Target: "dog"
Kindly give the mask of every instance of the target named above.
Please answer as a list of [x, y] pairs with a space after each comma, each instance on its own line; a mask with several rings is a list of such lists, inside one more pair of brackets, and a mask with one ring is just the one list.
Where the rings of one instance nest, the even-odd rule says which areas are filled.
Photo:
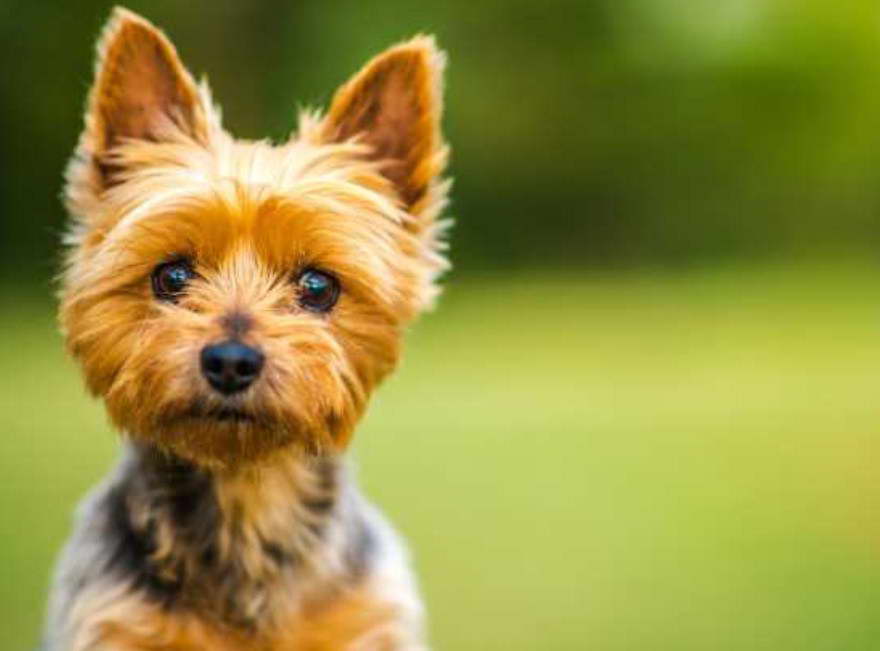
[[86, 106], [84, 129], [66, 173], [65, 200], [71, 219], [60, 289], [59, 319], [68, 350], [81, 368], [89, 391], [102, 400], [124, 443], [118, 466], [80, 506], [74, 532], [59, 560], [50, 600], [43, 648], [53, 651], [119, 650], [410, 651], [427, 649], [423, 609], [404, 543], [378, 511], [360, 495], [343, 454], [372, 393], [398, 362], [404, 330], [438, 297], [438, 279], [447, 268], [443, 218], [450, 182], [443, 177], [449, 153], [440, 129], [444, 56], [429, 36], [418, 36], [380, 53], [336, 92], [326, 113], [302, 111], [295, 134], [281, 144], [233, 139], [224, 129], [206, 82], [196, 83], [166, 36], [146, 19], [121, 8], [114, 11], [99, 40], [95, 79]]

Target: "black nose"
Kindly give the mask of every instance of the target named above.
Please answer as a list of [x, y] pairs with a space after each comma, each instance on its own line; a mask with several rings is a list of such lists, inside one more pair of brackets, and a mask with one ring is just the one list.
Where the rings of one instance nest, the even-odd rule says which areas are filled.
[[226, 395], [230, 395], [244, 390], [257, 378], [263, 365], [264, 357], [260, 351], [236, 341], [228, 341], [207, 346], [201, 351], [201, 366], [203, 374], [213, 388]]

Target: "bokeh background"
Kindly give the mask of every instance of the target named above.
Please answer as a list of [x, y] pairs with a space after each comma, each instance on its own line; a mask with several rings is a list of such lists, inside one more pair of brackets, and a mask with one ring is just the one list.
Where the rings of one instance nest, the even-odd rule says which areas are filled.
[[[880, 336], [880, 7], [874, 0], [633, 0], [380, 2], [293, 0], [134, 0], [127, 4], [167, 29], [193, 72], [208, 73], [229, 128], [242, 137], [286, 137], [298, 105], [320, 105], [369, 55], [419, 31], [433, 32], [449, 52], [446, 130], [454, 147], [453, 270], [439, 311], [415, 327], [404, 365], [376, 398], [354, 451], [364, 485], [410, 539], [429, 608], [435, 648], [453, 651], [598, 649], [859, 651], [880, 648], [880, 401], [877, 396]], [[92, 43], [111, 7], [106, 1], [0, 0], [0, 610], [0, 649], [28, 649], [37, 639], [51, 563], [68, 530], [72, 505], [111, 465], [118, 447], [99, 406], [88, 400], [55, 332], [52, 280], [64, 218], [58, 199], [61, 171], [77, 137], [92, 64]]]

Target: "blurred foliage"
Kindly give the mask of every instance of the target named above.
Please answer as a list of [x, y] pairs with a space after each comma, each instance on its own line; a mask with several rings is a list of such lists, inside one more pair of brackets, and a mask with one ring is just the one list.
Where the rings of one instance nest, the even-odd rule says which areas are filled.
[[[450, 55], [447, 131], [454, 148], [456, 262], [460, 268], [578, 265], [689, 264], [716, 257], [772, 255], [812, 249], [854, 250], [880, 244], [880, 128], [880, 6], [873, 0], [689, 0], [559, 0], [543, 3], [520, 0], [451, 1], [432, 3], [355, 1], [132, 0], [128, 5], [167, 29], [195, 74], [208, 73], [229, 126], [239, 136], [283, 138], [293, 126], [296, 105], [325, 103], [333, 89], [379, 49], [419, 31], [435, 32]], [[0, 273], [12, 278], [46, 278], [54, 268], [57, 238], [64, 220], [57, 198], [61, 172], [81, 125], [80, 111], [91, 76], [92, 44], [111, 6], [104, 1], [1, 0], [0, 5], [0, 115], [3, 131], [0, 141]]]

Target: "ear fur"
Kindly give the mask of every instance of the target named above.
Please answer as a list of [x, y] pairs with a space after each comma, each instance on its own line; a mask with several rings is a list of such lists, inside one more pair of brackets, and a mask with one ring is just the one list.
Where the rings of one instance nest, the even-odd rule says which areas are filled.
[[337, 91], [322, 127], [322, 139], [326, 142], [340, 142], [357, 138], [371, 147], [371, 157], [382, 164], [382, 173], [394, 186], [405, 208], [418, 217], [430, 203], [433, 187], [446, 164], [447, 148], [442, 139], [440, 128], [442, 109], [442, 75], [446, 59], [431, 37], [419, 36], [411, 40], [390, 48], [375, 58]]
[[173, 45], [162, 32], [145, 19], [125, 9], [116, 7], [99, 40], [95, 82], [88, 100], [85, 130], [80, 145], [80, 158], [86, 158], [94, 168], [95, 180], [102, 189], [114, 184], [117, 168], [106, 156], [114, 147], [129, 140], [163, 141], [175, 134], [182, 134], [197, 141], [206, 142], [208, 127], [207, 109], [196, 84], [181, 62]]

